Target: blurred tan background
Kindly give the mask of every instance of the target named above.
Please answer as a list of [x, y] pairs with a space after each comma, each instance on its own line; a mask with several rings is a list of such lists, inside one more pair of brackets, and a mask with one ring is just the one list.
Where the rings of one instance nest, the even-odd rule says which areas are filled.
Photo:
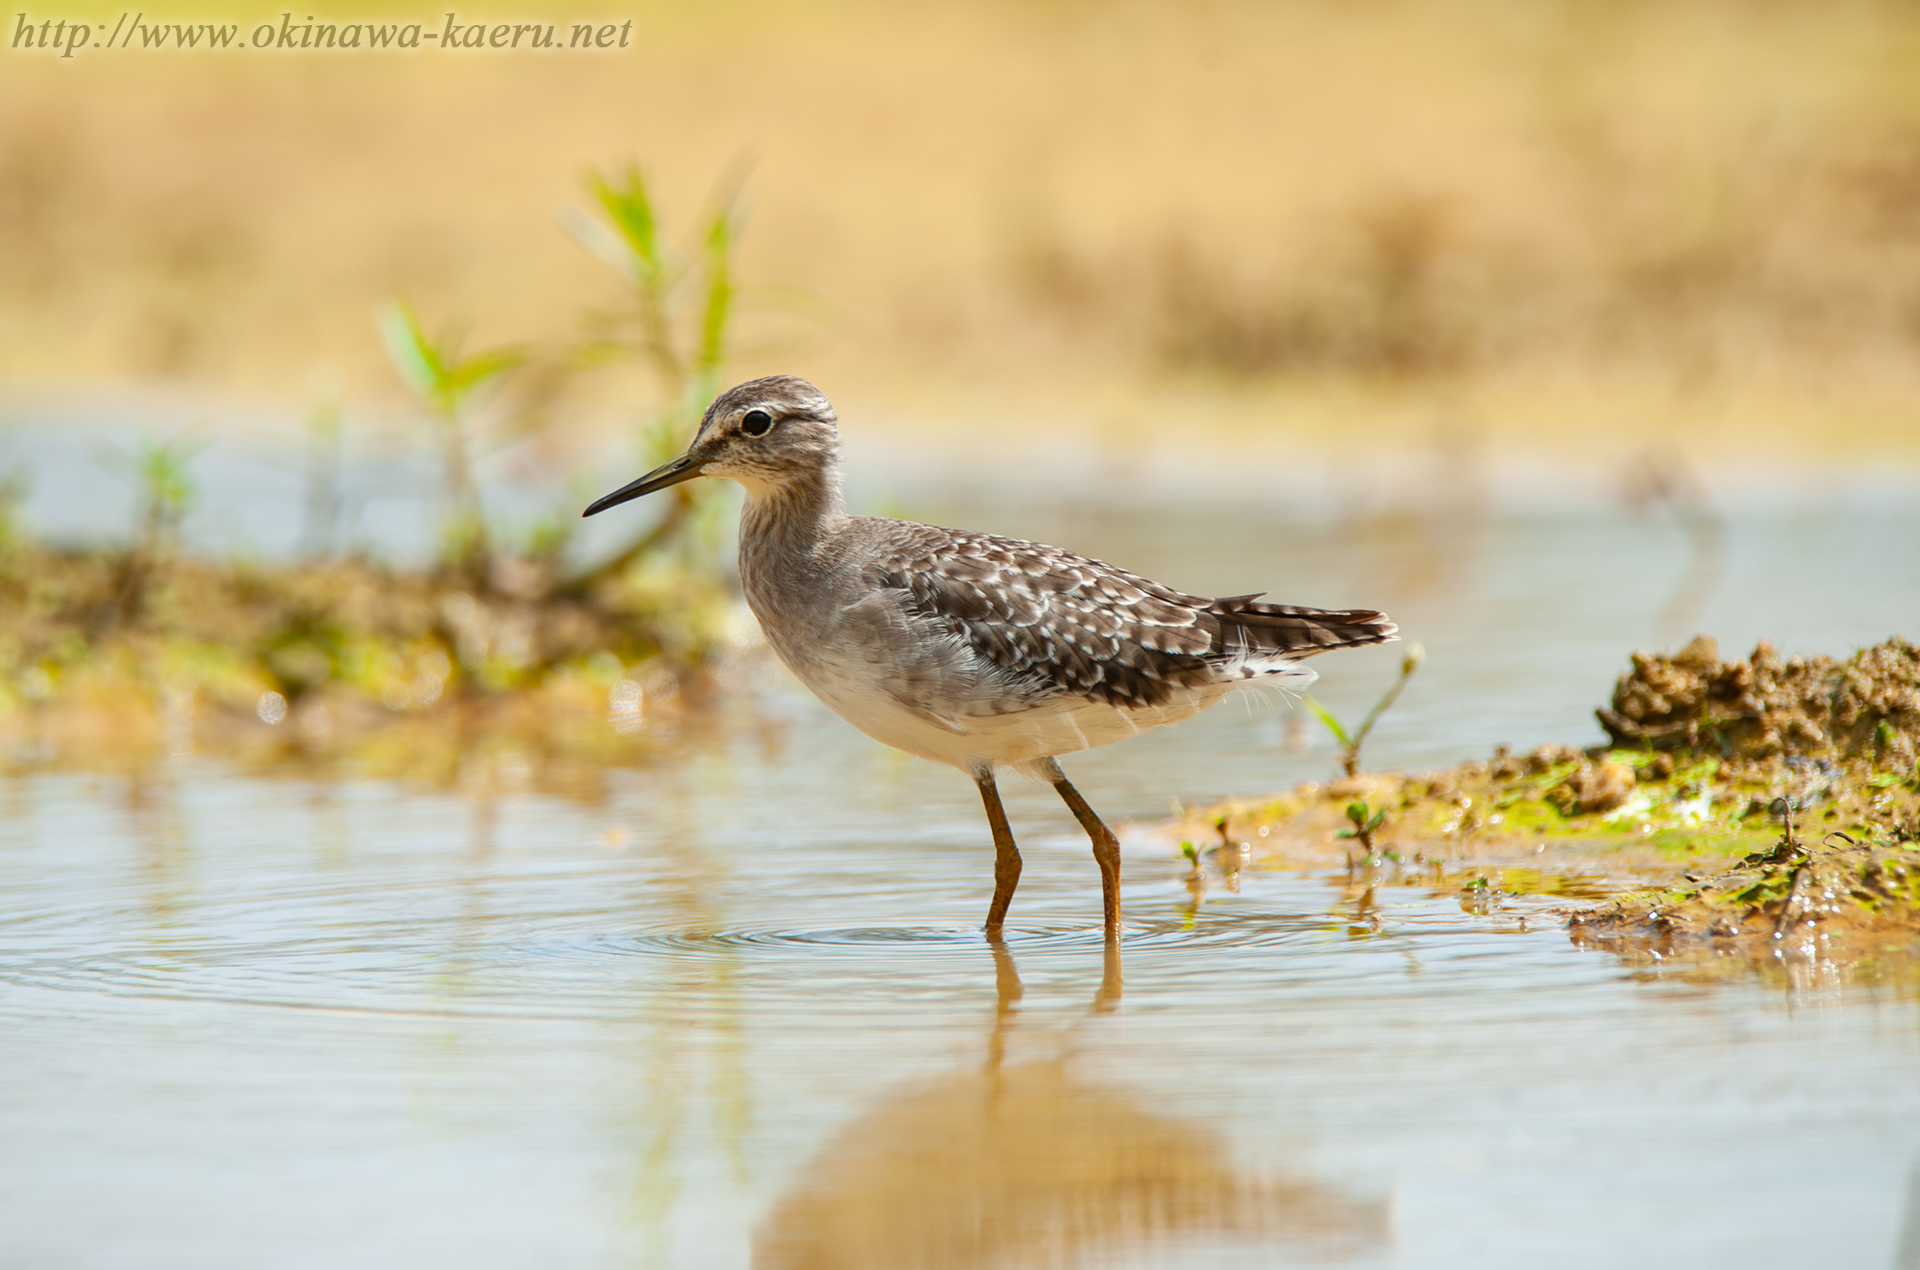
[[[1324, 446], [1391, 445], [1451, 420], [1506, 448], [1572, 457], [1677, 442], [1699, 461], [1916, 465], [1920, 436], [1920, 8], [1893, 2], [1478, 0], [1187, 4], [1041, 2], [614, 5], [461, 9], [461, 19], [633, 18], [633, 48], [612, 54], [326, 54], [4, 50], [0, 58], [0, 376], [32, 397], [130, 386], [295, 408], [328, 382], [353, 406], [401, 399], [372, 318], [387, 298], [541, 354], [560, 417], [610, 428], [647, 389], [636, 372], [573, 368], [589, 312], [619, 304], [619, 280], [560, 227], [587, 170], [640, 162], [678, 232], [689, 233], [716, 190], [743, 171], [742, 328], [731, 378], [778, 368], [809, 374], [853, 414], [905, 424], [1062, 424], [1123, 441], [1258, 430]], [[213, 0], [147, 11], [147, 20], [277, 20], [280, 15]], [[433, 12], [343, 4], [319, 16], [441, 19]], [[97, 4], [30, 16], [114, 20]]]

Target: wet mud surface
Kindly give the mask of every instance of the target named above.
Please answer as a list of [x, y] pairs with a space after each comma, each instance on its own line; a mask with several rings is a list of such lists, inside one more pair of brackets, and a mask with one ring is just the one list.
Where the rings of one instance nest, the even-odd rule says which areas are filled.
[[581, 750], [587, 758], [617, 762], [619, 746], [609, 729], [581, 729], [579, 719], [619, 708], [624, 680], [631, 712], [687, 691], [699, 695], [727, 677], [736, 640], [729, 624], [733, 604], [718, 581], [675, 571], [574, 583], [537, 558], [501, 557], [486, 571], [406, 571], [356, 559], [274, 568], [131, 550], [91, 553], [0, 541], [0, 743], [138, 763], [179, 748], [183, 737], [204, 747], [261, 757], [308, 755], [381, 745], [381, 733], [396, 723], [426, 718], [458, 733], [513, 733], [542, 748]]
[[1639, 653], [1599, 716], [1615, 743], [1586, 750], [1552, 745], [1422, 774], [1361, 774], [1323, 785], [1308, 783], [1273, 799], [1193, 808], [1175, 824], [1197, 888], [1255, 861], [1277, 867], [1346, 866], [1350, 876], [1457, 888], [1463, 906], [1487, 911], [1508, 896], [1564, 896], [1583, 902], [1559, 910], [1576, 943], [1644, 963], [1680, 961], [1715, 972], [1776, 971], [1789, 963], [1822, 966], [1844, 976], [1913, 978], [1920, 949], [1920, 650], [1898, 638], [1838, 661], [1826, 657], [1782, 660], [1764, 643], [1745, 661], [1721, 662], [1711, 640], [1701, 638], [1671, 657]]
[[1756, 970], [1767, 976], [1794, 966], [1824, 966], [1850, 978], [1913, 978], [1920, 937], [1920, 846], [1863, 843], [1836, 832], [1824, 843], [1809, 846], [1784, 838], [1775, 850], [1751, 855], [1713, 876], [1685, 875], [1682, 885], [1621, 895], [1594, 909], [1570, 914], [1569, 929], [1576, 945], [1608, 951], [1638, 963], [1681, 961], [1710, 974]]

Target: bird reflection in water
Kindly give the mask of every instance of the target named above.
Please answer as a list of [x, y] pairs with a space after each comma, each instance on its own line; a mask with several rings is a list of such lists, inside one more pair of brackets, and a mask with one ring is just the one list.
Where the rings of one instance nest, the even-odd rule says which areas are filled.
[[[1103, 1256], [1177, 1240], [1254, 1241], [1296, 1258], [1338, 1260], [1380, 1247], [1386, 1231], [1385, 1203], [1355, 1199], [1312, 1181], [1252, 1173], [1234, 1162], [1229, 1142], [1206, 1128], [1141, 1106], [1134, 1094], [1078, 1076], [1068, 1058], [1003, 1062], [1023, 988], [1005, 943], [993, 941], [997, 1005], [983, 1066], [902, 1086], [847, 1126], [811, 1160], [756, 1234], [753, 1263], [757, 1270], [964, 1270], [1098, 1264]], [[1093, 1012], [1114, 1010], [1121, 994], [1119, 945], [1110, 939]]]

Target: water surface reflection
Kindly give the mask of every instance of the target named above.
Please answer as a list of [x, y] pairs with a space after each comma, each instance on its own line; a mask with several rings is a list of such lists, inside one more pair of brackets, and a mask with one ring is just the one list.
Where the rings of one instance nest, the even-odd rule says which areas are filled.
[[[1360, 1200], [1310, 1180], [1267, 1175], [1234, 1161], [1231, 1144], [1211, 1127], [1143, 1106], [1147, 1095], [1084, 1076], [1074, 1058], [1075, 1029], [1068, 1027], [1050, 1037], [1058, 1054], [1006, 1064], [1006, 1045], [1024, 991], [1013, 955], [1003, 941], [992, 942], [997, 997], [983, 1064], [898, 1085], [836, 1133], [776, 1203], [754, 1241], [755, 1270], [971, 1270], [1093, 1264], [1120, 1251], [1190, 1239], [1255, 1241], [1271, 1254], [1288, 1247], [1325, 1259], [1380, 1245], [1387, 1231], [1385, 1202]], [[1109, 938], [1091, 1013], [1117, 1009], [1122, 991], [1120, 943]]]

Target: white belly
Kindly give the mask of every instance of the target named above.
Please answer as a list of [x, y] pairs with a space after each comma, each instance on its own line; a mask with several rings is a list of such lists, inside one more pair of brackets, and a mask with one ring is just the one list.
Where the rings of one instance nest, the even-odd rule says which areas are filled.
[[1072, 696], [1053, 697], [1022, 710], [987, 714], [936, 713], [910, 708], [857, 670], [813, 662], [791, 668], [807, 687], [840, 716], [876, 740], [919, 757], [969, 771], [1012, 766], [1110, 744], [1157, 727], [1182, 722], [1211, 707], [1241, 684], [1223, 683], [1179, 691], [1171, 700], [1153, 707], [1128, 708]]

